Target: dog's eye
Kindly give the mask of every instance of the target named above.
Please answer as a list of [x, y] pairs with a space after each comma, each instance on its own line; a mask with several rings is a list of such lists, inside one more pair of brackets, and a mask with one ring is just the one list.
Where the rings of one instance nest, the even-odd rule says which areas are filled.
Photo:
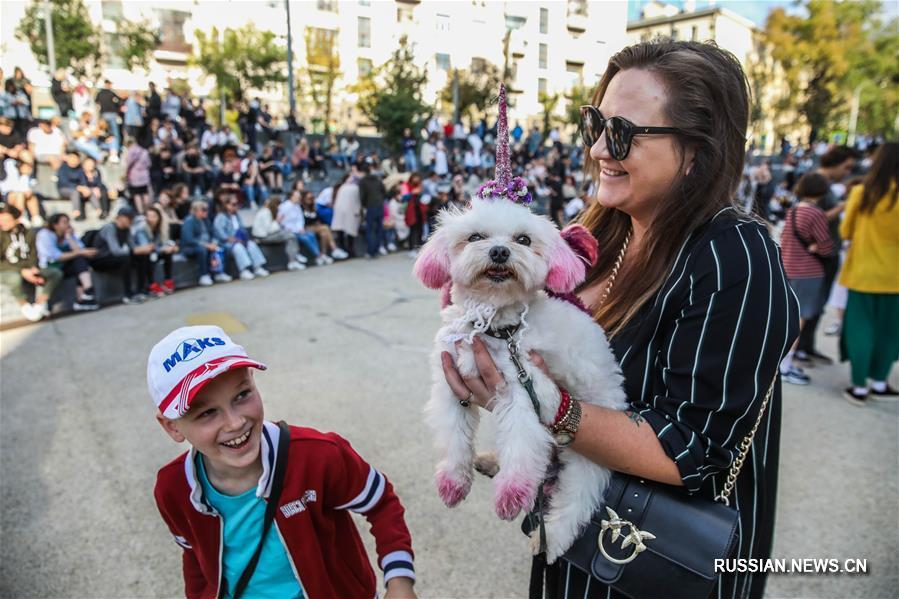
[[528, 246], [531, 244], [531, 240], [529, 236], [525, 235], [520, 235], [515, 238], [516, 243], [526, 246]]
[[474, 233], [468, 238], [468, 242], [474, 242], [479, 241], [484, 239], [484, 237], [478, 233]]

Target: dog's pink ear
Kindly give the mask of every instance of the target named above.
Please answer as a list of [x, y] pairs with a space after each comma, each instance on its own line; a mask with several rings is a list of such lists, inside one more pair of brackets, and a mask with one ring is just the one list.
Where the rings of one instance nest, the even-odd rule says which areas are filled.
[[441, 234], [437, 232], [428, 240], [421, 250], [414, 265], [413, 272], [428, 288], [439, 289], [450, 281], [449, 271], [450, 267], [448, 249]]
[[574, 251], [579, 256], [585, 261], [588, 267], [593, 267], [596, 263], [598, 256], [598, 244], [596, 239], [590, 231], [580, 224], [571, 224], [561, 231], [561, 235], [564, 240]]
[[586, 270], [584, 262], [566, 242], [560, 239], [551, 257], [550, 266], [545, 285], [547, 289], [553, 292], [563, 294], [570, 293], [586, 278]]

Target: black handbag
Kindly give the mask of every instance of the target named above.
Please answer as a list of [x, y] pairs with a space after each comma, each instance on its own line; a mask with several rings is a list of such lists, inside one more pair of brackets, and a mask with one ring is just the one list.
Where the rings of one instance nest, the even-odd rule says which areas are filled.
[[[665, 597], [669, 599], [695, 599], [709, 597], [719, 576], [714, 570], [715, 560], [732, 558], [739, 538], [739, 511], [729, 506], [729, 497], [771, 397], [776, 380], [776, 376], [765, 397], [754, 426], [740, 444], [740, 452], [732, 464], [721, 492], [714, 500], [691, 496], [681, 488], [615, 472], [606, 491], [604, 505], [593, 516], [581, 535], [560, 559], [578, 568], [599, 582], [633, 599]], [[532, 573], [530, 597], [543, 597], [542, 575]], [[533, 513], [524, 519], [522, 529], [527, 535], [539, 525], [539, 518]], [[538, 570], [542, 559], [538, 555], [533, 562]]]

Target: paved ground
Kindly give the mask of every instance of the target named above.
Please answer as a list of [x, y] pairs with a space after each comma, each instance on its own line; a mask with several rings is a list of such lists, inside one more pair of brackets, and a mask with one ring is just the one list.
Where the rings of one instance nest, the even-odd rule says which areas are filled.
[[[2, 399], [0, 406], [0, 524], [0, 597], [176, 597], [181, 589], [179, 552], [157, 515], [151, 494], [156, 468], [182, 451], [157, 427], [144, 383], [146, 353], [156, 340], [197, 313], [228, 312], [247, 328], [233, 337], [271, 367], [258, 377], [269, 417], [341, 432], [361, 453], [391, 477], [405, 503], [415, 545], [421, 597], [520, 597], [525, 595], [529, 558], [516, 525], [499, 522], [491, 512], [489, 485], [480, 479], [468, 501], [452, 512], [441, 505], [431, 482], [433, 459], [428, 431], [421, 423], [421, 409], [429, 389], [427, 355], [438, 321], [436, 296], [410, 278], [410, 259], [400, 255], [372, 262], [357, 261], [245, 283], [191, 290], [140, 306], [122, 306], [9, 331], [0, 336]], [[845, 366], [814, 369], [815, 386], [786, 389], [776, 557], [868, 558], [869, 575], [775, 576], [769, 584], [770, 597], [892, 597], [899, 586], [897, 524], [899, 520], [898, 403], [877, 403], [861, 410], [840, 399], [834, 389], [844, 382]], [[822, 347], [833, 354], [832, 340], [826, 339]]]

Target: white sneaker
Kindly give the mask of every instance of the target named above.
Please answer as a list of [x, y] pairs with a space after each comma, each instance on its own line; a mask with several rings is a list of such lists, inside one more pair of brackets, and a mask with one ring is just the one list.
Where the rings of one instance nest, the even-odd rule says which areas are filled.
[[287, 264], [287, 269], [290, 271], [303, 270], [307, 267], [306, 266], [297, 261], [292, 261]]
[[347, 252], [340, 248], [336, 248], [331, 252], [331, 256], [333, 259], [340, 260], [346, 259], [350, 256]]
[[324, 260], [325, 264], [332, 264], [335, 260], [331, 256], [324, 254], [322, 256]]
[[379, 249], [379, 254], [382, 256], [386, 256], [388, 253], [387, 249], [385, 247], [381, 246]]
[[51, 315], [51, 311], [47, 303], [46, 303], [38, 305], [39, 304], [34, 304], [39, 307], [41, 311], [42, 317], [48, 317]]
[[29, 322], [37, 322], [43, 318], [43, 310], [37, 305], [29, 303], [25, 303], [20, 306], [21, 313]]
[[252, 280], [255, 278], [254, 274], [249, 270], [251, 269], [246, 269], [240, 272], [240, 279], [245, 281]]
[[270, 275], [270, 272], [268, 271], [263, 267], [259, 267], [255, 269], [254, 268], [253, 274], [258, 277], [266, 277]]
[[205, 274], [200, 277], [198, 281], [198, 285], [203, 286], [209, 286], [213, 285], [213, 281], [209, 274]]
[[323, 266], [327, 264], [324, 253], [315, 258], [315, 264], [318, 266]]
[[306, 264], [308, 263], [308, 259], [305, 255], [301, 254], [298, 254], [296, 258], [298, 259], [296, 260], [302, 264]]
[[215, 275], [214, 280], [219, 283], [227, 283], [232, 281], [233, 279], [231, 276], [225, 273], [219, 273]]
[[388, 253], [389, 252], [394, 252], [397, 250], [397, 246], [395, 244], [391, 243], [390, 242], [387, 246]]
[[120, 162], [119, 156], [116, 154], [111, 154], [108, 159], [110, 163], [117, 164]]

